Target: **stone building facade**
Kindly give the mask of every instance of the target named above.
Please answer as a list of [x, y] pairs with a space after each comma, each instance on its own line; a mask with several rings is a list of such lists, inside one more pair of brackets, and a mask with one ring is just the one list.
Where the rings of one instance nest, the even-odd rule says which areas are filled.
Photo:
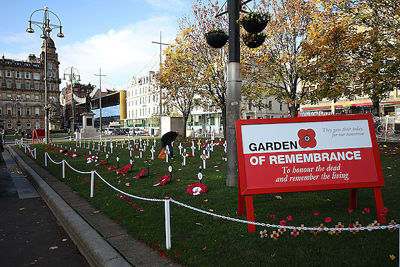
[[[4, 129], [7, 134], [12, 134], [18, 131], [28, 132], [34, 129], [44, 129], [45, 125], [45, 112], [44, 108], [45, 102], [44, 70], [45, 44], [43, 41], [42, 50], [39, 58], [31, 53], [26, 61], [21, 61], [7, 58], [3, 55], [0, 61], [0, 129]], [[49, 113], [49, 130], [59, 130], [62, 122], [62, 111], [59, 100], [59, 86], [61, 82], [59, 75], [59, 63], [55, 45], [53, 40], [49, 38], [47, 46], [47, 58], [48, 78], [47, 84], [48, 98], [47, 103], [52, 105], [52, 109]]]

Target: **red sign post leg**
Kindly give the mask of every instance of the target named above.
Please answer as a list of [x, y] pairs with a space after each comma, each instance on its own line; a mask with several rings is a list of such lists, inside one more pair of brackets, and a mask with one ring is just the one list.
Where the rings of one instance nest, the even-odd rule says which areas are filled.
[[383, 203], [381, 191], [381, 188], [373, 188], [375, 201], [376, 209], [379, 223], [384, 224], [382, 223], [386, 223], [386, 217], [384, 213], [383, 212], [383, 207], [384, 209]]
[[243, 215], [244, 213], [244, 197], [242, 194], [241, 196], [240, 183], [239, 181], [238, 186], [238, 215]]
[[[246, 195], [245, 198], [246, 202], [247, 220], [250, 221], [255, 222], [254, 208], [253, 205], [253, 199], [252, 195]], [[255, 232], [256, 228], [254, 224], [248, 224], [248, 232]]]
[[357, 189], [351, 189], [350, 198], [350, 203], [349, 208], [351, 209], [355, 209], [357, 206]]

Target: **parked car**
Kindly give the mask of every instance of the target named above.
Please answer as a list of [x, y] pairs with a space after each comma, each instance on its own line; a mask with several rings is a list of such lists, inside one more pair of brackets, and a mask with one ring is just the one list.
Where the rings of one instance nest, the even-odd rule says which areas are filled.
[[112, 128], [107, 128], [104, 130], [104, 134], [107, 135], [113, 135], [114, 133], [114, 129]]

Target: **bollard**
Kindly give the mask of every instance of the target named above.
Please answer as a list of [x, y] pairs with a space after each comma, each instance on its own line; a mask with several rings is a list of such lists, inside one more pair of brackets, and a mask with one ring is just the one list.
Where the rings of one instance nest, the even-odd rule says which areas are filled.
[[91, 185], [90, 192], [90, 197], [93, 198], [94, 190], [94, 172], [96, 171], [92, 170], [91, 171], [91, 176], [90, 187]]
[[34, 155], [35, 161], [37, 158], [37, 152], [36, 154], [37, 150], [35, 147], [34, 151]]
[[166, 245], [166, 249], [169, 250], [171, 249], [171, 238], [170, 221], [170, 199], [169, 197], [165, 197], [165, 229]]
[[46, 168], [48, 164], [47, 163], [47, 152], [45, 152], [45, 166]]
[[62, 160], [62, 177], [64, 180], [65, 176], [65, 160]]

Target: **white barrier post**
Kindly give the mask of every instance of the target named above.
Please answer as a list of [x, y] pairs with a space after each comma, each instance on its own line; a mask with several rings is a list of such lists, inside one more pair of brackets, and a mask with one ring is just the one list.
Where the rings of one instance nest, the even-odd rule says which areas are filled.
[[90, 188], [91, 186], [90, 191], [90, 197], [93, 198], [94, 190], [94, 172], [96, 171], [92, 170], [91, 171], [91, 175]]
[[65, 176], [65, 160], [62, 160], [62, 177], [64, 180]]
[[26, 154], [27, 147], [25, 144], [24, 147], [25, 152]]
[[47, 167], [47, 154], [49, 153], [45, 152], [45, 167]]
[[171, 238], [170, 221], [170, 199], [169, 197], [165, 197], [165, 225], [166, 249], [169, 250], [171, 249]]
[[34, 152], [34, 157], [36, 161], [37, 158], [37, 149], [35, 147]]

